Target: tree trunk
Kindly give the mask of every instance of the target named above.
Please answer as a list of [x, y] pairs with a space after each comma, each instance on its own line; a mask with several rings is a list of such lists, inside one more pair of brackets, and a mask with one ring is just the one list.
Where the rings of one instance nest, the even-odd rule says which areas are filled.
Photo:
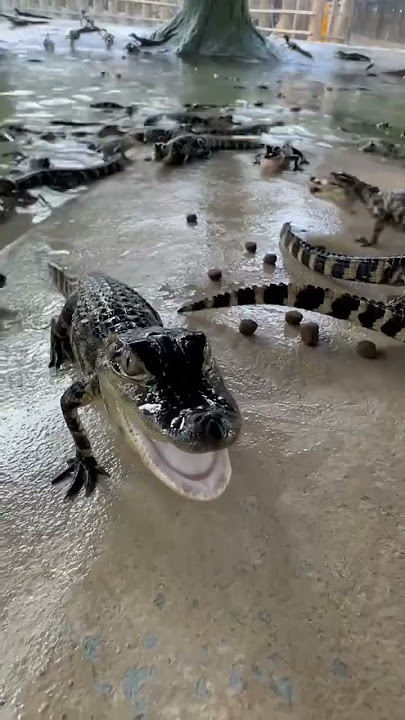
[[265, 60], [277, 58], [276, 52], [272, 47], [270, 43], [253, 25], [248, 6], [248, 0], [184, 0], [184, 8], [167, 24], [153, 33], [150, 39], [166, 42], [174, 48], [180, 56], [185, 57], [194, 55], [231, 57], [238, 58]]

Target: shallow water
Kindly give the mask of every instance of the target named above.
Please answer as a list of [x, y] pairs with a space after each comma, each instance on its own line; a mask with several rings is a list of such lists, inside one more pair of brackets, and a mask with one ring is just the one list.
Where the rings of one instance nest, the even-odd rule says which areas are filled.
[[[257, 66], [204, 63], [195, 67], [166, 59], [122, 60], [120, 52], [100, 54], [94, 38], [73, 58], [61, 52], [41, 64], [27, 64], [23, 50], [44, 60], [40, 40], [18, 31], [1, 36], [20, 43], [21, 58], [0, 64], [2, 117], [45, 126], [51, 118], [93, 121], [101, 115], [88, 109], [91, 99], [140, 104], [140, 116], [152, 108], [171, 109], [184, 102], [238, 103], [244, 116], [282, 117], [312, 164], [301, 174], [288, 173], [276, 180], [261, 176], [249, 153], [221, 154], [206, 162], [167, 173], [139, 157], [127, 172], [102, 182], [9, 245], [22, 229], [14, 223], [2, 227], [1, 269], [9, 276], [0, 301], [11, 315], [0, 318], [2, 457], [2, 497], [5, 510], [5, 648], [2, 672], [5, 717], [82, 718], [188, 720], [192, 715], [207, 720], [282, 718], [286, 712], [297, 718], [402, 719], [404, 626], [403, 543], [405, 453], [403, 449], [403, 346], [328, 318], [320, 319], [322, 343], [315, 349], [302, 346], [295, 330], [284, 326], [282, 309], [250, 308], [191, 316], [180, 322], [206, 330], [243, 414], [244, 432], [231, 453], [234, 474], [228, 491], [216, 502], [204, 506], [183, 501], [158, 482], [111, 431], [102, 412], [83, 413], [98, 459], [111, 473], [90, 501], [81, 496], [72, 506], [62, 503], [63, 488], [51, 488], [49, 480], [72, 450], [58, 400], [73, 376], [65, 370], [57, 376], [47, 369], [49, 320], [61, 308], [61, 298], [51, 287], [45, 267], [49, 258], [75, 271], [102, 270], [135, 286], [162, 314], [165, 323], [179, 323], [176, 308], [197, 289], [213, 290], [205, 274], [210, 267], [222, 267], [225, 283], [312, 278], [295, 264], [279, 258], [275, 271], [265, 270], [260, 259], [267, 250], [278, 252], [278, 231], [286, 219], [315, 234], [347, 233], [329, 241], [335, 247], [353, 253], [353, 239], [369, 220], [361, 214], [346, 218], [332, 205], [310, 196], [305, 186], [308, 176], [338, 165], [386, 187], [400, 187], [404, 168], [349, 150], [347, 135], [339, 130], [340, 115], [399, 123], [405, 100], [398, 87], [336, 65], [331, 46], [313, 48], [320, 58], [313, 65], [291, 58], [288, 65], [270, 70]], [[377, 342], [386, 356], [371, 364], [354, 355], [354, 344], [365, 336]], [[240, 317], [255, 317], [260, 327], [251, 341], [236, 333]], [[385, 252], [398, 252], [404, 238], [389, 231], [382, 242]], [[403, 57], [372, 50], [381, 66], [400, 66]], [[243, 243], [249, 238], [258, 242], [257, 256], [246, 256]], [[196, 211], [198, 226], [187, 227], [185, 215]], [[257, 100], [267, 103], [261, 110], [246, 104]], [[297, 103], [304, 108], [297, 116], [288, 109]], [[352, 90], [326, 90], [332, 83]], [[269, 81], [268, 91], [256, 86]]]
[[[311, 61], [286, 50], [279, 41], [275, 41], [284, 62], [271, 66], [254, 63], [235, 64], [224, 60], [219, 62], [205, 60], [197, 64], [183, 63], [160, 52], [133, 58], [127, 57], [124, 49], [130, 28], [120, 25], [107, 27], [116, 35], [116, 44], [111, 52], [107, 52], [100, 36], [82, 36], [72, 53], [66, 36], [75, 22], [63, 21], [34, 29], [9, 29], [6, 20], [0, 24], [3, 47], [8, 51], [0, 65], [0, 121], [22, 123], [35, 130], [45, 130], [58, 120], [88, 123], [117, 122], [129, 129], [140, 124], [149, 112], [177, 110], [186, 102], [211, 102], [236, 107], [238, 116], [243, 122], [255, 118], [284, 121], [287, 127], [273, 130], [272, 137], [281, 140], [292, 137], [299, 144], [309, 139], [314, 150], [321, 144], [351, 143], [355, 139], [381, 136], [398, 142], [403, 128], [405, 101], [402, 83], [382, 74], [386, 69], [402, 67], [404, 54], [377, 50], [371, 51], [378, 77], [367, 77], [362, 63], [335, 61], [335, 45], [315, 45], [315, 60]], [[33, 136], [23, 137], [15, 143], [2, 143], [0, 151], [19, 150], [33, 157], [48, 156], [56, 166], [84, 167], [99, 161], [78, 138], [50, 144]], [[20, 234], [29, 223], [29, 214], [39, 221], [51, 213], [43, 204], [36, 204], [25, 212], [25, 217], [4, 227], [0, 241], [0, 248]], [[135, 103], [139, 111], [130, 119], [122, 112], [108, 113], [90, 108], [91, 102], [113, 101], [125, 106]], [[42, 44], [48, 31], [56, 46], [56, 55], [45, 55]], [[361, 125], [371, 121], [375, 123], [389, 121], [394, 127], [394, 131], [381, 131]], [[42, 194], [52, 207], [64, 202], [66, 198], [45, 190]], [[0, 157], [0, 171], [7, 173], [9, 159]], [[265, 103], [262, 109], [253, 105], [258, 101]], [[290, 108], [301, 107], [301, 112], [290, 112]], [[343, 126], [352, 132], [342, 131]]]

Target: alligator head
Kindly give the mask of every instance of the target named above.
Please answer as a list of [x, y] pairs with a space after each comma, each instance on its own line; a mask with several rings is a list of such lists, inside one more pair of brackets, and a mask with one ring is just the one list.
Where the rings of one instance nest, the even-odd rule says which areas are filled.
[[156, 142], [154, 145], [153, 155], [153, 159], [158, 162], [159, 161], [163, 160], [168, 154], [168, 150], [166, 142]]
[[348, 173], [332, 171], [327, 178], [321, 178], [311, 177], [308, 184], [311, 194], [322, 196], [323, 198], [338, 201], [342, 199], [347, 200], [352, 200], [359, 198], [365, 202], [372, 196], [379, 192], [379, 187], [371, 185]]
[[107, 352], [100, 362], [98, 373], [102, 395], [109, 413], [116, 416], [127, 440], [132, 444], [155, 475], [177, 493], [199, 500], [212, 500], [223, 492], [230, 479], [230, 466], [227, 448], [237, 440], [241, 424], [240, 414], [236, 402], [226, 387], [214, 360], [204, 333], [178, 328], [151, 327], [143, 329], [135, 329], [109, 337]]

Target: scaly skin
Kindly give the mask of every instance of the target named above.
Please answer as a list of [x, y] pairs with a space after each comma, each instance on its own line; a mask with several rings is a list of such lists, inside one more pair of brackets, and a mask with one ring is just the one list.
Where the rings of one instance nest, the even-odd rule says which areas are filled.
[[371, 257], [355, 257], [319, 249], [313, 246], [291, 230], [291, 223], [284, 223], [280, 233], [280, 242], [282, 247], [291, 255], [308, 268], [325, 276], [351, 281], [358, 281], [376, 284], [399, 286], [405, 285], [405, 256]]
[[405, 190], [383, 192], [377, 187], [364, 182], [353, 176], [343, 172], [332, 172], [327, 179], [310, 178], [309, 188], [312, 194], [322, 195], [322, 193], [328, 193], [332, 190], [339, 189], [343, 190], [347, 198], [353, 203], [358, 199], [365, 205], [372, 216], [376, 218], [373, 233], [370, 241], [362, 237], [359, 241], [363, 246], [372, 246], [377, 244], [379, 236], [386, 225], [390, 225], [405, 233]]
[[240, 414], [234, 399], [227, 389], [210, 351], [205, 334], [178, 328], [164, 328], [157, 312], [132, 288], [108, 276], [90, 275], [80, 279], [67, 277], [57, 266], [49, 265], [55, 284], [67, 299], [59, 317], [52, 320], [50, 367], [59, 368], [63, 362], [73, 360], [83, 377], [67, 389], [61, 399], [62, 413], [76, 445], [76, 456], [53, 482], [64, 479], [69, 473], [74, 473], [74, 480], [65, 497], [74, 497], [84, 485], [88, 495], [94, 490], [98, 475], [105, 472], [95, 459], [87, 436], [77, 411], [101, 396], [107, 409], [111, 423], [123, 433], [125, 439], [137, 449], [152, 472], [172, 489], [182, 495], [200, 500], [211, 500], [223, 492], [230, 478], [230, 466], [226, 450], [236, 439], [240, 430]]
[[206, 159], [210, 157], [214, 151], [223, 150], [252, 150], [262, 147], [263, 144], [260, 138], [256, 138], [239, 136], [227, 136], [184, 134], [176, 137], [166, 143], [155, 143], [154, 150], [154, 160], [161, 161], [166, 165], [180, 165], [198, 159]]
[[358, 296], [309, 285], [301, 285], [280, 283], [276, 284], [272, 283], [261, 286], [253, 285], [229, 290], [210, 297], [188, 303], [180, 308], [178, 312], [182, 313], [235, 306], [263, 304], [294, 307], [313, 311], [358, 324], [368, 329], [379, 331], [390, 337], [405, 342], [405, 304], [402, 297], [392, 303], [379, 303]]
[[86, 184], [108, 176], [124, 169], [125, 165], [125, 157], [116, 157], [103, 164], [96, 167], [77, 169], [69, 169], [61, 168], [37, 170], [31, 173], [18, 177], [14, 178], [12, 182], [16, 193], [45, 185], [52, 188], [64, 190], [74, 188], [81, 184]]

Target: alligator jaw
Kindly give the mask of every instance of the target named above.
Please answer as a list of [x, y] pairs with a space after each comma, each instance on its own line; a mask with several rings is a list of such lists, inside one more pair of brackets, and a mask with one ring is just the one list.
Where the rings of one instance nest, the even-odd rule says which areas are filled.
[[154, 475], [173, 491], [182, 496], [192, 500], [203, 501], [208, 501], [216, 499], [224, 492], [231, 478], [231, 466], [227, 449], [198, 453], [185, 452], [172, 443], [152, 438], [140, 429], [139, 425], [134, 420], [132, 413], [104, 381], [101, 376], [101, 386], [104, 403], [113, 426], [118, 426], [122, 432], [126, 442], [138, 453], [144, 463]]
[[155, 476], [176, 493], [193, 500], [202, 501], [208, 501], [216, 499], [223, 493], [231, 478], [231, 468], [228, 451], [225, 449], [203, 453], [188, 453], [181, 450], [171, 443], [156, 440], [146, 436], [130, 419], [125, 412], [125, 408], [121, 408], [119, 414], [126, 438], [137, 451], [145, 464]]

